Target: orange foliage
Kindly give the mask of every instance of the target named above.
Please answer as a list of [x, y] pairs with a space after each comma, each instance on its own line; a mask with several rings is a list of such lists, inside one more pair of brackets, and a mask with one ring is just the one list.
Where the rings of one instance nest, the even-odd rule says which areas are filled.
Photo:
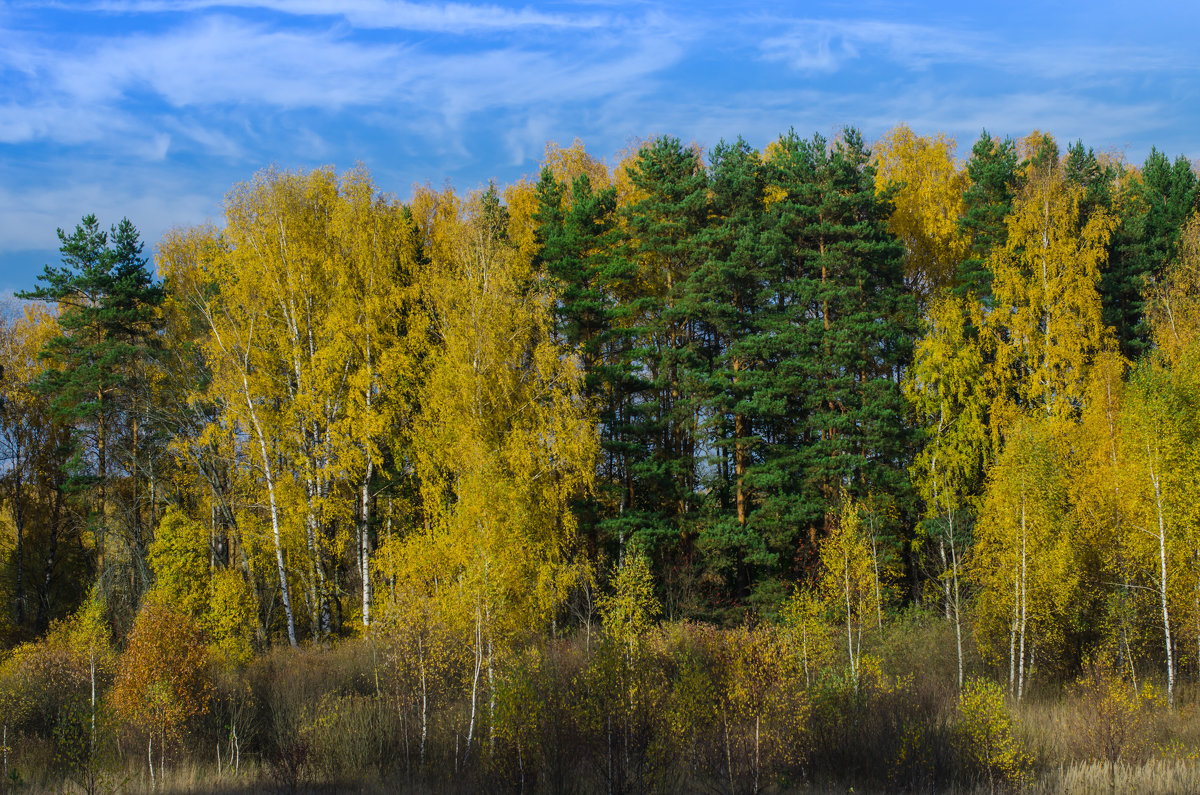
[[190, 719], [207, 711], [212, 688], [206, 678], [207, 648], [201, 630], [193, 619], [151, 599], [144, 603], [136, 619], [126, 650], [119, 660], [117, 677], [112, 694], [113, 705], [122, 716], [143, 730], [158, 733], [165, 738], [179, 735]]

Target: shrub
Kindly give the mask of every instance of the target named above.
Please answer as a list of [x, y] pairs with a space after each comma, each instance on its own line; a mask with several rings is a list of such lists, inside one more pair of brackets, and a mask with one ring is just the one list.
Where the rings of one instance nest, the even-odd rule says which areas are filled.
[[167, 742], [181, 739], [191, 720], [207, 712], [211, 693], [207, 667], [208, 655], [202, 632], [194, 620], [152, 599], [146, 599], [138, 613], [125, 651], [119, 660], [117, 677], [112, 694], [112, 701], [119, 714], [149, 736], [148, 750], [151, 780], [154, 776], [152, 753], [155, 733], [159, 741], [160, 774], [165, 764], [165, 753]]
[[1025, 778], [1031, 764], [1022, 742], [1016, 734], [1013, 720], [1007, 705], [1005, 691], [1001, 685], [984, 679], [972, 679], [966, 683], [960, 697], [958, 718], [955, 729], [959, 749], [970, 770], [975, 770], [978, 778], [985, 779], [990, 791], [994, 792], [998, 786], [1018, 786]]

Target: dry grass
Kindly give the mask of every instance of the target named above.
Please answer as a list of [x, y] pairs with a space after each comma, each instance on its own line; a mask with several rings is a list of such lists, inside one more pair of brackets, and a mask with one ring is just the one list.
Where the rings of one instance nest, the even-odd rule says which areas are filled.
[[[636, 692], [646, 700], [633, 705], [626, 691], [605, 696], [603, 659], [595, 640], [590, 652], [581, 638], [559, 640], [530, 650], [529, 662], [497, 671], [497, 687], [522, 708], [499, 713], [494, 759], [480, 751], [465, 765], [458, 750], [467, 702], [452, 677], [445, 680], [431, 709], [427, 770], [407, 769], [405, 751], [415, 736], [413, 705], [401, 703], [378, 650], [365, 640], [349, 640], [328, 648], [276, 649], [218, 683], [213, 713], [195, 726], [187, 744], [168, 752], [166, 774], [155, 790], [168, 793], [335, 792], [462, 792], [483, 791], [606, 792], [611, 760], [609, 726], [629, 726], [634, 762], [619, 783], [633, 789], [658, 792], [749, 791], [747, 738], [756, 737], [757, 722], [725, 723], [724, 713], [691, 698], [713, 693], [739, 671], [731, 652], [749, 636], [706, 626], [671, 624], [653, 632], [639, 667]], [[869, 642], [874, 666], [856, 689], [835, 667], [798, 696], [797, 742], [804, 742], [801, 762], [763, 752], [763, 792], [986, 792], [986, 776], [973, 767], [962, 745], [952, 628], [937, 616], [913, 612]], [[1043, 682], [1022, 704], [1009, 706], [1033, 766], [1028, 792], [1200, 792], [1200, 689], [1181, 688], [1174, 709], [1110, 676], [1060, 687]], [[9, 760], [23, 774], [19, 793], [84, 792], [67, 774], [56, 739], [25, 729]], [[137, 733], [113, 731], [100, 792], [152, 792]], [[216, 743], [221, 742], [226, 765], [230, 722], [237, 719], [241, 746], [240, 772], [216, 771]], [[762, 723], [765, 750], [769, 731], [792, 730], [776, 717]], [[978, 675], [987, 669], [970, 648], [966, 673]]]
[[1094, 795], [1107, 792], [1120, 793], [1138, 793], [1142, 795], [1175, 795], [1200, 792], [1200, 761], [1185, 759], [1153, 759], [1137, 764], [1118, 763], [1112, 766], [1103, 762], [1083, 762], [1059, 767], [1046, 773], [1029, 791], [1033, 793], [1056, 793], [1062, 795]]

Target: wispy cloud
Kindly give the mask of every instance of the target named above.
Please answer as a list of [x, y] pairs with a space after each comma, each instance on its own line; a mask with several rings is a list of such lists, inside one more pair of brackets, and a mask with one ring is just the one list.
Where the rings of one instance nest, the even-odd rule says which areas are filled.
[[876, 62], [881, 59], [918, 71], [939, 65], [965, 65], [1025, 75], [1035, 80], [1170, 70], [1195, 70], [1199, 62], [1190, 54], [1131, 44], [1079, 42], [1065, 40], [1043, 43], [1033, 39], [1014, 41], [989, 29], [982, 31], [962, 27], [913, 24], [871, 19], [802, 19], [783, 23], [787, 32], [764, 38], [759, 45], [764, 59], [785, 63], [800, 72], [827, 73], [842, 69], [857, 61]]
[[95, 47], [82, 47], [71, 54], [45, 49], [25, 53], [25, 60], [35, 62], [51, 91], [71, 98], [80, 106], [114, 101], [139, 91], [149, 91], [176, 107], [231, 103], [254, 103], [278, 107], [319, 106], [329, 108], [380, 101], [403, 76], [393, 71], [402, 61], [405, 50], [402, 46], [364, 44], [346, 40], [332, 32], [277, 30], [231, 18], [218, 16], [160, 34], [138, 34], [95, 42]]
[[789, 22], [786, 33], [762, 39], [761, 50], [766, 59], [784, 62], [796, 69], [804, 71], [829, 72], [842, 68], [848, 62], [868, 56], [875, 57], [882, 56], [911, 67], [921, 68], [933, 63], [975, 60], [979, 49], [980, 37], [972, 33], [929, 26], [873, 20], [841, 20], [806, 19]]
[[387, 28], [429, 32], [468, 33], [538, 28], [557, 29], [593, 29], [609, 24], [610, 18], [596, 14], [573, 15], [562, 13], [547, 13], [530, 8], [512, 9], [490, 4], [452, 3], [415, 3], [402, 0], [96, 0], [92, 2], [64, 2], [51, 0], [47, 2], [29, 2], [21, 5], [83, 9], [89, 11], [128, 14], [195, 12], [228, 9], [262, 9], [295, 16], [341, 17], [357, 28]]
[[[242, 109], [249, 117], [268, 109], [283, 111], [306, 109], [329, 113], [390, 106], [404, 116], [438, 117], [453, 128], [471, 115], [493, 108], [590, 101], [619, 91], [637, 91], [657, 71], [677, 61], [684, 53], [673, 37], [649, 23], [626, 35], [596, 37], [587, 48], [559, 48], [535, 42], [476, 48], [462, 53], [436, 51], [428, 46], [357, 40], [345, 29], [276, 28], [221, 14], [156, 34], [144, 33], [85, 41], [69, 52], [24, 40], [0, 57], [0, 66], [21, 67], [36, 99], [0, 105], [0, 141], [11, 143], [45, 139], [71, 144], [102, 140], [120, 133], [141, 140], [137, 149], [161, 155], [164, 132], [181, 133], [176, 120], [141, 116], [134, 100], [147, 93], [177, 110]], [[233, 153], [240, 149], [226, 134], [201, 125], [184, 135], [212, 152]]]
[[904, 19], [877, 3], [829, 19], [781, 17], [776, 4], [711, 7], [702, 0], [563, 0], [557, 2], [369, 0], [0, 0], [0, 253], [31, 249], [54, 252], [54, 229], [94, 210], [107, 222], [128, 214], [152, 242], [165, 228], [219, 214], [220, 198], [231, 184], [273, 161], [285, 169], [366, 161], [385, 188], [402, 192], [412, 183], [459, 181], [466, 187], [534, 172], [546, 141], [583, 138], [596, 156], [615, 156], [634, 135], [671, 134], [709, 146], [741, 134], [759, 147], [793, 125], [800, 134], [835, 134], [842, 124], [856, 124], [871, 138], [903, 120], [920, 132], [942, 131], [958, 137], [962, 154], [982, 127], [1001, 134], [1022, 134], [1034, 126], [1101, 147], [1192, 146], [1189, 121], [1200, 98], [1196, 57], [1182, 34], [1128, 35], [1114, 43], [1113, 26], [1018, 28], [963, 7], [950, 16], [912, 4]]

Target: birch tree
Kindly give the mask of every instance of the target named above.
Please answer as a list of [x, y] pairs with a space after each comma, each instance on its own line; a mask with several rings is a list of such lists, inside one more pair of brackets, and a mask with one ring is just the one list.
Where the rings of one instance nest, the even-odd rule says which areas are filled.
[[1004, 248], [994, 250], [989, 264], [992, 271], [995, 306], [986, 323], [995, 340], [997, 387], [992, 409], [994, 435], [998, 435], [1025, 410], [1060, 417], [1079, 415], [1089, 367], [1095, 355], [1116, 345], [1109, 330], [1104, 326], [1098, 284], [1114, 219], [1098, 206], [1084, 222], [1080, 210], [1083, 189], [1068, 182], [1052, 141], [1034, 135], [1025, 143], [1030, 152], [1023, 186], [1006, 221], [1007, 239]]
[[199, 240], [172, 247], [187, 254], [175, 280], [180, 300], [189, 302], [207, 330], [202, 345], [212, 379], [204, 396], [221, 406], [206, 433], [232, 435], [253, 467], [263, 494], [289, 642], [297, 643], [292, 596], [298, 584], [314, 638], [330, 637], [344, 596], [337, 574], [340, 559], [352, 545], [362, 588], [362, 623], [370, 624], [371, 515], [378, 462], [385, 439], [412, 400], [413, 387], [405, 322], [412, 299], [415, 229], [403, 208], [379, 196], [365, 171], [353, 171], [340, 178], [328, 169], [304, 174], [264, 173], [233, 191], [226, 202], [226, 230], [197, 232]]
[[935, 137], [917, 135], [902, 123], [891, 130], [873, 148], [876, 192], [882, 194], [887, 191], [893, 205], [887, 228], [905, 243], [905, 279], [923, 303], [939, 292], [952, 286], [967, 252], [969, 240], [959, 230], [964, 192], [969, 184], [966, 170], [955, 162], [955, 142], [940, 134]]
[[506, 238], [504, 210], [494, 192], [462, 199], [451, 193], [419, 196], [414, 205], [430, 263], [420, 278], [433, 341], [427, 377], [421, 387], [414, 440], [425, 525], [413, 529], [398, 549], [398, 562], [423, 560], [425, 593], [440, 604], [471, 653], [470, 694], [463, 761], [475, 752], [480, 702], [486, 688], [489, 717], [494, 709], [495, 660], [512, 638], [546, 626], [568, 593], [572, 574], [571, 549], [575, 527], [568, 500], [590, 486], [597, 446], [591, 415], [581, 396], [582, 375], [578, 360], [561, 352], [551, 337], [549, 299], [530, 287], [521, 262]]
[[1046, 417], [1022, 420], [1011, 430], [1004, 449], [990, 473], [977, 527], [970, 576], [979, 591], [979, 618], [976, 628], [977, 641], [984, 653], [1002, 661], [1007, 650], [1009, 690], [1018, 701], [1024, 695], [1036, 658], [1054, 661], [1061, 648], [1067, 612], [1076, 594], [1078, 574], [1071, 556], [1071, 538], [1075, 531], [1067, 505], [1067, 465], [1064, 440], [1066, 435], [1060, 422]]
[[1188, 540], [1196, 537], [1196, 501], [1198, 497], [1194, 477], [1199, 461], [1193, 433], [1194, 424], [1186, 414], [1195, 409], [1172, 374], [1155, 361], [1144, 362], [1131, 376], [1122, 418], [1121, 436], [1130, 526], [1124, 537], [1126, 565], [1130, 567], [1131, 582], [1153, 595], [1160, 618], [1169, 704], [1174, 704], [1177, 662], [1175, 650], [1179, 628], [1178, 613], [1181, 591], [1195, 590], [1185, 587], [1192, 564]]
[[863, 524], [861, 507], [844, 495], [837, 523], [820, 545], [821, 579], [821, 591], [830, 608], [844, 623], [850, 671], [857, 692], [860, 675], [861, 646], [864, 627], [871, 623], [877, 611], [877, 593], [874, 586], [873, 565], [870, 546]]
[[958, 666], [958, 686], [963, 686], [962, 603], [961, 580], [971, 505], [981, 492], [985, 464], [992, 455], [988, 429], [989, 382], [985, 379], [986, 355], [977, 330], [983, 323], [982, 313], [973, 296], [967, 298], [945, 295], [931, 300], [926, 334], [917, 342], [913, 363], [905, 383], [905, 394], [926, 434], [926, 442], [911, 468], [912, 479], [926, 506], [926, 522], [922, 524], [921, 541], [927, 556], [934, 551], [934, 576], [940, 585], [944, 615], [954, 623]]

